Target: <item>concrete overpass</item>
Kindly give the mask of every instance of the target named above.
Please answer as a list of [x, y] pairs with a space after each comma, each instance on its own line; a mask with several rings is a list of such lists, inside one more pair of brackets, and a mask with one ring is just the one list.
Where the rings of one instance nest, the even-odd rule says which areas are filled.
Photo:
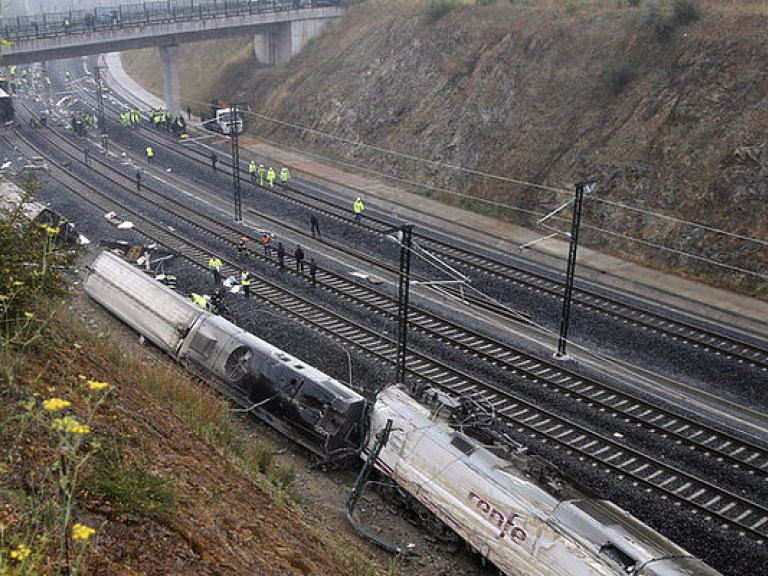
[[324, 26], [341, 15], [342, 9], [336, 0], [311, 0], [173, 0], [168, 0], [81, 11], [75, 11], [18, 17], [4, 21], [0, 36], [11, 44], [3, 47], [2, 64], [8, 66], [159, 46], [162, 61], [167, 108], [174, 113], [180, 112], [178, 61], [180, 44], [236, 36], [253, 36], [256, 56], [260, 61], [272, 65], [284, 64], [300, 51], [307, 42], [319, 34]]

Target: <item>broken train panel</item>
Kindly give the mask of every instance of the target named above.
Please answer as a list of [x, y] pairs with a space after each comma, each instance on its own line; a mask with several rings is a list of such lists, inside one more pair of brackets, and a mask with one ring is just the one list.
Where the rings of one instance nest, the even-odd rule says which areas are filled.
[[647, 576], [717, 576], [717, 572], [638, 520], [608, 501], [596, 499], [566, 483], [534, 480], [530, 465], [535, 460], [521, 452], [502, 458], [473, 439], [452, 428], [447, 421], [412, 399], [401, 387], [389, 386], [379, 394], [372, 410], [370, 433], [371, 440], [385, 427], [388, 419], [393, 421], [390, 436], [377, 461], [379, 470], [390, 477], [455, 531], [476, 550], [506, 574], [512, 576], [616, 576], [629, 574]]

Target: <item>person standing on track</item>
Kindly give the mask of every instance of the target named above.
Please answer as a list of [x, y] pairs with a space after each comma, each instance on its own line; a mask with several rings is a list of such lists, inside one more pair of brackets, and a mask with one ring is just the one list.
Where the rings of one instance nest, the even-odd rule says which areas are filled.
[[290, 177], [290, 173], [289, 169], [285, 166], [284, 165], [281, 169], [281, 170], [279, 175], [281, 184], [283, 187], [287, 186], [288, 181]]
[[260, 164], [258, 169], [257, 172], [259, 176], [259, 186], [263, 188], [264, 186], [264, 180], [266, 172], [266, 171], [263, 164]]
[[151, 146], [147, 146], [145, 151], [148, 164], [152, 165], [153, 163], [154, 155], [154, 151], [152, 147]]
[[238, 260], [242, 259], [246, 248], [247, 238], [242, 236], [237, 246], [237, 250], [238, 252], [237, 256]]
[[212, 170], [215, 172], [217, 171], [217, 167], [218, 157], [216, 153], [212, 152], [210, 157]]
[[136, 186], [137, 192], [141, 190], [141, 170], [137, 168], [136, 173]]
[[319, 223], [317, 218], [315, 214], [311, 214], [310, 218], [311, 232], [312, 238], [315, 238], [316, 233], [319, 238], [321, 235], [319, 227]]
[[256, 185], [257, 181], [257, 171], [258, 169], [255, 160], [252, 160], [249, 165], [249, 172], [251, 180], [254, 185]]
[[243, 269], [241, 275], [240, 283], [243, 289], [245, 299], [249, 299], [250, 295], [251, 277], [247, 270]]
[[217, 286], [221, 283], [221, 275], [222, 261], [218, 258], [212, 255], [209, 260], [209, 269], [213, 276], [214, 281]]
[[284, 261], [285, 251], [282, 242], [278, 242], [277, 253], [278, 263], [280, 272], [284, 271]]
[[296, 265], [296, 269], [297, 273], [299, 272], [303, 274], [304, 270], [304, 253], [300, 245], [297, 245], [294, 254], [295, 261]]
[[357, 198], [353, 206], [353, 210], [355, 215], [354, 217], [355, 221], [360, 222], [362, 217], [362, 215], [365, 209], [364, 205], [360, 197]]
[[270, 188], [274, 189], [274, 182], [276, 175], [274, 169], [270, 166], [267, 172], [267, 180]]
[[271, 239], [268, 233], [264, 232], [262, 235], [262, 242], [264, 249], [264, 253], [267, 258], [269, 258], [271, 254]]

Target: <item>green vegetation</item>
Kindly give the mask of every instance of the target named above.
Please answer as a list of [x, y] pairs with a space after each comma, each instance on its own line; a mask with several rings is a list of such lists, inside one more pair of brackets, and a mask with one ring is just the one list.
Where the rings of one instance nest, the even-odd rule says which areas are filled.
[[455, 0], [431, 0], [422, 6], [422, 22], [428, 25], [434, 23], [452, 11], [452, 10], [458, 6]]
[[116, 451], [104, 451], [94, 466], [94, 475], [88, 486], [91, 495], [105, 502], [108, 508], [120, 514], [132, 514], [140, 516], [152, 513], [164, 515], [171, 512], [177, 500], [177, 495], [168, 482], [149, 471], [143, 463], [132, 461], [126, 453], [121, 457]]
[[0, 497], [0, 573], [4, 576], [75, 575], [87, 569], [91, 542], [100, 528], [94, 509], [101, 514], [128, 514], [138, 517], [167, 517], [183, 499], [177, 488], [177, 480], [150, 469], [151, 452], [134, 428], [128, 428], [115, 412], [115, 385], [78, 373], [98, 366], [135, 383], [154, 397], [250, 477], [281, 506], [285, 503], [297, 475], [293, 467], [278, 467], [270, 450], [262, 445], [250, 448], [237, 438], [227, 404], [197, 384], [178, 368], [150, 364], [146, 356], [134, 358], [108, 337], [97, 336], [60, 313], [67, 302], [68, 278], [78, 253], [57, 245], [58, 230], [28, 221], [24, 209], [37, 183], [30, 179], [22, 205], [0, 208], [0, 321], [2, 328], [0, 344]]
[[664, 11], [654, 0], [647, 0], [643, 5], [646, 15], [646, 22], [651, 28], [660, 40], [668, 39], [679, 27], [693, 23], [701, 18], [701, 8], [698, 0], [675, 0], [673, 4], [671, 13]]
[[636, 72], [633, 66], [629, 63], [625, 62], [615, 63], [608, 68], [608, 77], [609, 87], [612, 93], [616, 95], [623, 91], [626, 86], [635, 78]]

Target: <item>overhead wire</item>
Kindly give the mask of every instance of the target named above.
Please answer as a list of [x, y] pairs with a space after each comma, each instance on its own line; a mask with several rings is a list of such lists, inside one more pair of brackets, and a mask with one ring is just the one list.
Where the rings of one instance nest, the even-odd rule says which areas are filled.
[[[306, 133], [341, 142], [346, 144], [429, 165], [496, 181], [559, 194], [575, 194], [574, 190], [546, 185], [524, 180], [461, 167], [447, 163], [400, 152], [369, 144], [357, 139], [347, 138], [243, 109], [241, 113], [294, 130], [300, 135]], [[486, 205], [536, 217], [544, 216], [543, 212], [514, 206], [498, 201], [482, 198], [452, 190], [418, 183], [412, 180], [343, 161], [333, 160], [337, 164], [407, 184], [414, 187], [474, 201]], [[717, 261], [685, 250], [672, 248], [656, 243], [583, 223], [584, 228], [589, 229], [657, 250], [672, 253], [732, 271], [766, 280], [766, 274]], [[738, 240], [768, 246], [768, 241], [724, 230], [707, 224], [690, 221], [658, 212], [594, 196], [590, 200], [625, 210], [650, 216], [683, 225], [697, 228]], [[299, 152], [321, 160], [328, 160], [321, 155], [291, 146], [260, 136], [261, 139], [271, 144]], [[187, 101], [201, 103], [194, 100]]]

